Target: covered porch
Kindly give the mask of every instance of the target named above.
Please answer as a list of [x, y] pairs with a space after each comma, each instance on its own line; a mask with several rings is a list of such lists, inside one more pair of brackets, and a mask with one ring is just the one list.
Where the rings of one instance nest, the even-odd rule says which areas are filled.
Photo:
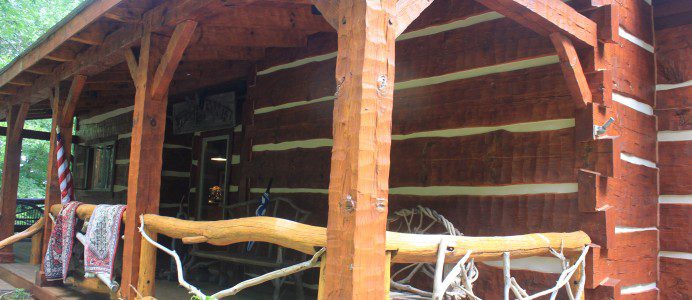
[[[292, 261], [305, 261], [323, 247], [327, 249], [305, 296], [326, 299], [381, 299], [389, 296], [391, 263], [457, 263], [467, 254], [478, 262], [551, 255], [550, 249], [561, 249], [575, 263], [588, 243], [583, 279], [570, 282], [575, 290], [581, 285], [587, 295], [619, 295], [618, 268], [612, 269], [600, 249], [617, 246], [613, 243], [615, 213], [603, 189], [621, 173], [617, 126], [603, 126], [612, 115], [613, 77], [611, 66], [620, 23], [616, 4], [596, 1], [446, 0], [314, 1], [181, 0], [159, 1], [97, 0], [87, 2], [0, 74], [0, 93], [8, 126], [2, 190], [1, 238], [11, 237], [24, 119], [49, 117], [53, 120], [42, 238], [34, 238], [32, 247], [45, 254], [52, 226], [49, 215], [62, 209], [55, 150], [58, 128], [66, 151], [70, 153], [76, 200], [86, 203], [76, 213], [82, 221], [90, 218], [91, 204], [126, 204], [117, 296], [124, 299], [180, 293], [189, 298], [187, 291], [159, 279], [177, 275], [167, 256], [141, 237], [141, 218], [151, 222], [144, 230], [169, 248], [185, 247], [191, 273], [215, 282], [230, 282], [214, 263], [238, 264], [247, 242], [270, 243], [294, 250]], [[443, 248], [440, 236], [420, 237], [388, 233], [388, 217], [421, 205], [443, 216], [468, 237], [457, 236]], [[535, 292], [553, 284], [562, 270], [547, 272], [515, 268]], [[482, 279], [480, 286], [489, 294], [510, 296], [509, 276], [501, 274]], [[270, 206], [263, 219], [252, 218], [264, 194], [283, 207]], [[34, 285], [48, 286], [40, 263]], [[14, 260], [12, 245], [1, 250], [3, 262]], [[290, 284], [304, 286], [297, 277]], [[243, 276], [261, 275], [242, 270]]]

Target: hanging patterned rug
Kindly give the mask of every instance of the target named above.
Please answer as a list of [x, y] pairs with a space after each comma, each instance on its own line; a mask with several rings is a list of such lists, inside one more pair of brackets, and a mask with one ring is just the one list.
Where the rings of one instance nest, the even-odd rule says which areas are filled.
[[85, 247], [84, 258], [85, 271], [86, 275], [91, 276], [98, 274], [104, 274], [112, 279], [112, 274], [115, 256], [118, 244], [122, 215], [126, 208], [126, 205], [98, 205], [94, 210], [89, 222], [87, 229], [86, 238], [89, 244]]
[[76, 223], [77, 219], [75, 213], [78, 206], [82, 204], [81, 202], [73, 201], [66, 203], [55, 221], [48, 245], [44, 265], [46, 279], [50, 281], [59, 280], [65, 280], [73, 248]]

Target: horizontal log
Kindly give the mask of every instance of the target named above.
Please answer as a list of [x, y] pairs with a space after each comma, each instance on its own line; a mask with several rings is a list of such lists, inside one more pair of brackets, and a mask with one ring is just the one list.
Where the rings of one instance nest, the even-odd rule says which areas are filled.
[[[226, 245], [254, 240], [276, 244], [309, 254], [315, 253], [315, 249], [326, 246], [326, 229], [285, 220], [268, 217], [254, 217], [221, 221], [189, 221], [149, 214], [143, 217], [147, 230], [175, 238], [196, 238], [195, 241], [203, 240], [214, 245]], [[467, 250], [472, 250], [471, 257], [479, 261], [500, 259], [503, 252], [508, 252], [515, 258], [532, 256], [549, 255], [550, 246], [557, 250], [563, 242], [566, 253], [575, 253], [591, 242], [588, 236], [582, 232], [548, 233], [501, 237], [448, 237], [453, 241], [449, 244], [453, 249], [447, 256], [446, 261], [455, 262], [463, 256]], [[435, 262], [438, 244], [443, 236], [437, 235], [422, 235], [387, 232], [387, 249], [397, 252], [392, 261], [399, 263], [426, 262]], [[205, 239], [198, 239], [201, 235]]]
[[672, 204], [662, 203], [659, 204], [660, 218], [659, 231], [660, 229], [660, 247], [661, 251], [692, 252], [692, 226], [690, 226], [692, 211], [692, 205], [688, 204]]
[[[527, 122], [572, 118], [574, 114], [574, 106], [564, 83], [559, 66], [556, 64], [547, 66], [477, 77], [429, 86], [395, 91], [394, 96], [396, 104], [393, 114], [392, 134], [407, 134], [416, 132], [467, 127], [496, 126]], [[333, 100], [328, 99], [299, 103], [304, 105], [270, 111], [266, 107], [256, 111], [252, 135], [254, 144], [274, 143], [286, 141], [331, 137]], [[323, 75], [322, 71], [315, 71], [315, 65], [284, 72], [291, 77], [278, 74], [268, 75], [257, 80], [264, 86], [274, 88], [278, 91], [288, 91], [288, 95], [306, 93], [311, 93], [316, 84], [312, 81], [297, 81], [313, 71]], [[309, 96], [281, 97], [270, 92], [266, 95], [250, 96], [261, 103], [282, 99], [298, 101], [308, 100]], [[283, 85], [277, 86], [266, 81], [274, 82], [276, 78], [286, 79], [294, 84], [292, 88]], [[321, 91], [314, 97], [323, 97], [330, 94]], [[280, 106], [287, 103], [272, 103]]]
[[[502, 130], [481, 134], [444, 138], [421, 138], [393, 141], [391, 152], [392, 169], [390, 179], [390, 187], [413, 186], [489, 186], [494, 185], [540, 183], [563, 183], [576, 182], [573, 127], [560, 130], [536, 132], [510, 132]], [[247, 175], [265, 181], [274, 177], [274, 186], [290, 188], [317, 188], [326, 189], [328, 185], [331, 147], [322, 147], [311, 149], [292, 149], [280, 151], [255, 151]], [[298, 141], [297, 147], [311, 147], [308, 141]]]
[[[625, 0], [617, 2], [619, 11], [619, 25], [628, 32], [649, 44], [653, 46], [653, 30], [652, 5], [647, 3], [646, 1], [630, 0]], [[658, 47], [658, 35], [656, 38]]]
[[676, 141], [674, 142], [659, 142], [659, 149], [660, 189], [661, 195], [687, 195], [692, 194], [692, 183], [690, 179], [692, 176], [692, 141]]
[[[397, 253], [393, 260], [398, 263], [435, 262], [439, 243], [442, 238], [452, 239], [449, 245], [453, 250], [449, 251], [446, 257], [447, 262], [455, 262], [465, 255], [468, 250], [472, 250], [471, 257], [478, 261], [501, 260], [503, 252], [510, 252], [511, 257], [516, 258], [535, 256], [550, 256], [550, 249], [559, 249], [563, 246], [566, 253], [576, 254], [592, 241], [585, 233], [578, 231], [562, 233], [539, 233], [500, 237], [475, 237], [409, 234], [393, 232], [387, 232], [387, 249]], [[150, 214], [144, 216], [144, 224], [150, 232], [181, 239], [198, 242], [204, 241], [210, 244], [219, 246], [250, 241], [268, 242], [309, 254], [326, 245], [326, 228], [302, 224], [288, 220], [269, 217], [253, 217], [220, 221], [190, 221]], [[77, 207], [76, 214], [81, 219], [89, 218], [96, 206], [85, 204]], [[63, 205], [53, 205], [50, 210], [54, 215], [58, 215]]]
[[[21, 135], [22, 138], [27, 139], [33, 139], [49, 141], [50, 139], [50, 132], [36, 131], [35, 130], [23, 129]], [[7, 134], [7, 127], [2, 126], [4, 127], [0, 127], [0, 135], [2, 136], [6, 136]]]
[[[538, 57], [554, 53], [554, 49], [548, 40], [527, 29], [520, 27], [508, 20], [498, 20], [428, 36], [397, 42], [397, 64], [396, 73], [397, 83], [413, 79], [423, 78]], [[256, 102], [255, 108], [269, 107], [296, 101], [316, 99], [332, 95], [334, 91], [334, 60], [327, 60], [281, 71], [258, 77], [256, 90], [251, 96]], [[550, 91], [555, 91], [565, 86], [562, 77], [551, 79], [545, 75], [541, 86]], [[561, 81], [555, 87], [548, 83], [549, 79], [555, 82]], [[521, 89], [521, 84], [513, 84], [514, 88]], [[475, 39], [467, 39], [470, 34]], [[268, 49], [267, 56], [272, 56]], [[532, 86], [525, 89], [533, 89]]]
[[620, 176], [616, 178], [601, 178], [601, 186], [606, 188], [598, 195], [604, 200], [599, 200], [599, 203], [612, 205], [615, 213], [618, 226], [637, 227], [649, 227], [656, 226], [657, 222], [657, 201], [658, 195], [656, 191], [657, 170], [651, 168], [622, 161], [621, 164]]
[[[616, 278], [621, 280], [621, 286], [626, 286], [657, 281], [658, 247], [658, 232], [654, 230], [640, 232], [624, 233], [614, 235], [613, 247], [607, 249], [607, 264], [611, 267], [607, 270], [609, 278]], [[632, 270], [641, 270], [635, 272]]]
[[[658, 67], [657, 70], [657, 84], [673, 84], [683, 82], [692, 78], [692, 64], [689, 60], [689, 49], [688, 44], [690, 33], [692, 33], [692, 25], [685, 21], [685, 25], [667, 29], [656, 31], [656, 58]], [[686, 16], [689, 18], [689, 12]], [[661, 101], [657, 98], [657, 102]]]
[[692, 293], [692, 271], [692, 260], [661, 257], [660, 260], [660, 278], [657, 285], [660, 292], [660, 299], [684, 299]]
[[[692, 109], [688, 107], [684, 108], [676, 109], [659, 109], [655, 110], [655, 114], [657, 118], [658, 130], [661, 131], [669, 131], [692, 130]], [[692, 88], [688, 91], [692, 92]]]
[[618, 58], [613, 60], [612, 66], [614, 90], [622, 94], [630, 96], [643, 103], [653, 106], [655, 103], [654, 99], [655, 81], [655, 69], [654, 54], [627, 40], [621, 37], [618, 44], [607, 44], [606, 47], [612, 51], [612, 56]]
[[616, 114], [613, 128], [619, 137], [618, 141], [621, 151], [653, 162], [657, 161], [656, 154], [656, 141], [657, 137], [656, 124], [656, 117], [644, 114], [618, 102], [613, 102], [612, 106]]

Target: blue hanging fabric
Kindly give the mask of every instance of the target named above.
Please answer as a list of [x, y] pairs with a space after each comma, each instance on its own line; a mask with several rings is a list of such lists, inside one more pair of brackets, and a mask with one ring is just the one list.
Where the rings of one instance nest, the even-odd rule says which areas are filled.
[[[267, 207], [270, 201], [270, 191], [273, 179], [274, 178], [271, 178], [265, 191], [261, 196], [258, 203], [258, 206], [255, 212], [256, 216], [265, 216], [266, 214]], [[246, 249], [249, 253], [254, 245], [254, 241], [250, 241], [247, 245]]]

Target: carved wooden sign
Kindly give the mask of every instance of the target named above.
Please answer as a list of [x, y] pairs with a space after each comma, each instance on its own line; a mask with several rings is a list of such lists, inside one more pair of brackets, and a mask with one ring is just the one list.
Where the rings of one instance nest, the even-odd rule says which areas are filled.
[[225, 128], [229, 128], [235, 125], [235, 118], [236, 108], [234, 91], [225, 93], [203, 96], [196, 94], [191, 97], [186, 97], [184, 102], [177, 103], [172, 105], [170, 117], [174, 134], [181, 134], [199, 131], [205, 131]]

